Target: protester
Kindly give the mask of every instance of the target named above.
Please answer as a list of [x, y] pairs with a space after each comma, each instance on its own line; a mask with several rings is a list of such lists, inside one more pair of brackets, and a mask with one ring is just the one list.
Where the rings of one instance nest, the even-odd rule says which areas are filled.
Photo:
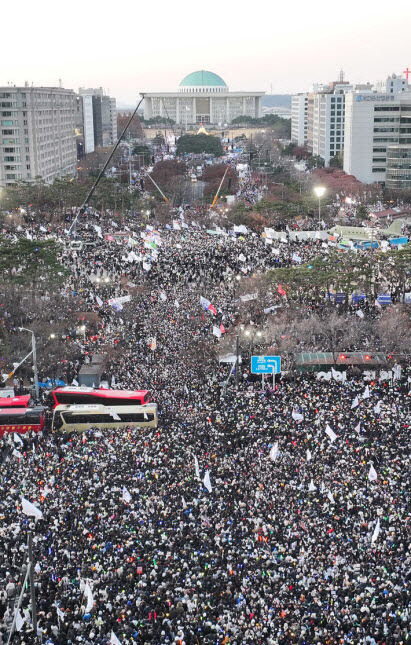
[[[180, 213], [174, 226], [157, 231], [143, 228], [129, 217], [124, 224], [130, 235], [117, 244], [113, 224], [97, 221], [91, 212], [78, 231], [91, 233], [100, 246], [77, 253], [67, 246], [61, 260], [72, 270], [61, 293], [70, 294], [77, 309], [97, 313], [101, 323], [94, 340], [87, 340], [87, 352], [113, 347], [107, 378], [114, 388], [149, 389], [159, 408], [159, 429], [101, 431], [91, 428], [84, 435], [49, 433], [23, 436], [23, 445], [14, 446], [14, 436], [4, 440], [1, 470], [3, 493], [0, 503], [0, 632], [5, 643], [27, 566], [27, 531], [33, 531], [38, 629], [44, 642], [56, 645], [81, 643], [102, 645], [113, 642], [136, 644], [155, 643], [257, 645], [364, 643], [392, 645], [409, 642], [411, 565], [409, 546], [410, 435], [409, 370], [404, 368], [399, 378], [365, 384], [362, 378], [321, 381], [311, 375], [285, 376], [273, 390], [270, 382], [253, 381], [245, 365], [237, 387], [227, 365], [201, 349], [216, 327], [222, 336], [239, 322], [238, 276], [249, 276], [292, 263], [295, 252], [305, 261], [327, 252], [321, 241], [267, 243], [261, 236], [211, 235]], [[14, 644], [34, 643], [29, 612], [30, 596], [25, 592]], [[22, 496], [41, 510], [41, 520], [22, 512]], [[113, 307], [107, 300], [130, 294], [130, 301]], [[156, 337], [156, 351], [150, 350], [148, 338]], [[42, 236], [34, 225], [29, 234]]]

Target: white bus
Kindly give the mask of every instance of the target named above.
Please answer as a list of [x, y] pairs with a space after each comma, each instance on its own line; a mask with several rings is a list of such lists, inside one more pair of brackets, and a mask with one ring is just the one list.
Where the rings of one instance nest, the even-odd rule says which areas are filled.
[[73, 431], [84, 432], [91, 428], [106, 429], [114, 429], [120, 427], [152, 427], [157, 428], [158, 424], [157, 406], [154, 402], [137, 406], [114, 406], [110, 407], [99, 404], [76, 404], [72, 405], [64, 404], [58, 405], [53, 411], [52, 431], [70, 432]]

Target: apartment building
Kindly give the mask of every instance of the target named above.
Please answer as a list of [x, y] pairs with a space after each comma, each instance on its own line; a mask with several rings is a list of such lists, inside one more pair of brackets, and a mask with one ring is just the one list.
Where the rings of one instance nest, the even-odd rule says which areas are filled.
[[292, 96], [291, 115], [291, 141], [301, 146], [305, 146], [307, 142], [307, 135], [308, 123], [307, 119], [308, 109], [308, 93], [303, 93]]
[[8, 86], [0, 88], [0, 186], [12, 185], [20, 181], [32, 181], [38, 177], [50, 183], [57, 177], [75, 176], [77, 155], [75, 134], [76, 108], [76, 94], [71, 90], [48, 87], [21, 87]]

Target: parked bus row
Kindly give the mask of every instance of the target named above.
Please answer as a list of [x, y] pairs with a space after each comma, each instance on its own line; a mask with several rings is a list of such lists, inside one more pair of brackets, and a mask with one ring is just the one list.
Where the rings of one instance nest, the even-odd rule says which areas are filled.
[[[50, 404], [52, 408], [51, 431], [69, 432], [74, 431], [83, 432], [89, 428], [107, 429], [119, 427], [158, 427], [157, 404], [150, 402], [150, 391], [110, 390], [71, 386], [57, 388], [52, 391]], [[15, 432], [21, 434], [32, 431], [39, 432], [46, 427], [47, 410], [45, 406], [31, 406], [30, 394], [7, 398], [0, 398], [0, 438], [5, 434]]]

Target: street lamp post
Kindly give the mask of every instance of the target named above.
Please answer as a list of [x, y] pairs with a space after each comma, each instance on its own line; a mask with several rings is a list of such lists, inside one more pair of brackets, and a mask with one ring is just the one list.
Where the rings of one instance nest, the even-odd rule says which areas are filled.
[[318, 201], [319, 207], [318, 206], [319, 212], [318, 210], [319, 214], [318, 217], [319, 217], [318, 221], [319, 225], [319, 231], [321, 227], [320, 223], [321, 221], [321, 199], [323, 196], [325, 192], [325, 187], [321, 186], [317, 186], [314, 188], [314, 192], [317, 197], [318, 197]]
[[34, 380], [35, 392], [37, 401], [39, 399], [39, 395], [38, 372], [37, 365], [36, 346], [36, 342], [34, 332], [31, 330], [23, 327], [19, 327], [19, 331], [26, 331], [32, 334], [32, 354], [33, 364]]

